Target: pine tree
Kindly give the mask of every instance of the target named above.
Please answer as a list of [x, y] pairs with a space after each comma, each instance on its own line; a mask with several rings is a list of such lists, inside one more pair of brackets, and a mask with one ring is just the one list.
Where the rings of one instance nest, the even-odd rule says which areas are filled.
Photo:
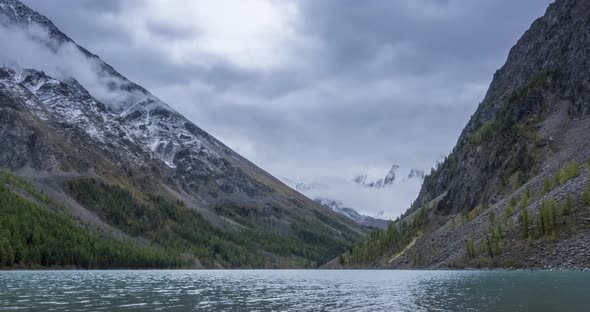
[[502, 253], [502, 237], [503, 239], [502, 229], [500, 225], [498, 225], [496, 229], [493, 231], [492, 238], [492, 250], [493, 254], [498, 255]]
[[521, 210], [527, 207], [528, 207], [529, 195], [529, 190], [527, 189], [522, 196], [520, 202], [520, 208]]
[[524, 208], [521, 204], [521, 208], [518, 219], [520, 224], [522, 228], [522, 234], [523, 238], [528, 238], [529, 236], [529, 228], [530, 224], [528, 208], [525, 205]]
[[475, 258], [476, 254], [475, 245], [473, 238], [470, 238], [467, 242], [466, 249], [467, 255], [472, 258]]
[[553, 181], [554, 183], [554, 179], [552, 179], [548, 177], [549, 178], [545, 178], [544, 183], [544, 192], [545, 194], [550, 192], [553, 188], [554, 186]]

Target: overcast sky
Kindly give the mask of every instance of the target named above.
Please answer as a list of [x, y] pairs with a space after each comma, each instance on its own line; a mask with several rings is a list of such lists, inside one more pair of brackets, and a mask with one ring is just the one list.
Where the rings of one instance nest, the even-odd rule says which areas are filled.
[[451, 150], [461, 130], [483, 97], [494, 73], [505, 61], [510, 48], [535, 19], [543, 14], [550, 0], [377, 0], [367, 1], [345, 0], [116, 0], [23, 0], [26, 4], [48, 17], [76, 42], [98, 55], [125, 76], [143, 86], [213, 135], [275, 176], [316, 185], [307, 195], [329, 197], [370, 215], [398, 216], [415, 199], [421, 183], [400, 181], [389, 188], [374, 190], [351, 184], [354, 175], [384, 176], [393, 164], [401, 165], [398, 175], [404, 176], [412, 168], [427, 170]]

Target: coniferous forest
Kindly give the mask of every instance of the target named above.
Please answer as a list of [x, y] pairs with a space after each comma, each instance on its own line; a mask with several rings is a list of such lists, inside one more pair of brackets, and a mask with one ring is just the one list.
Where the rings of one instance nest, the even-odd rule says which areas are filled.
[[184, 265], [177, 255], [170, 253], [159, 247], [139, 247], [128, 242], [111, 239], [92, 233], [78, 225], [73, 221], [44, 195], [35, 191], [31, 185], [3, 171], [0, 174], [0, 234], [0, 267], [6, 268], [65, 267], [95, 269], [116, 267], [125, 268], [170, 268]]
[[[303, 220], [292, 222], [291, 229], [300, 240], [272, 232], [257, 225], [254, 221], [266, 217], [251, 214], [236, 207], [218, 206], [217, 212], [231, 217], [241, 225], [241, 230], [222, 231], [203, 218], [199, 212], [185, 206], [183, 202], [169, 199], [161, 195], [136, 196], [121, 186], [111, 185], [94, 178], [79, 178], [65, 181], [63, 188], [75, 200], [107, 223], [125, 233], [125, 237], [115, 237], [112, 233], [101, 231], [75, 221], [65, 208], [57, 204], [27, 181], [0, 169], [0, 268], [76, 268], [95, 269], [118, 268], [179, 268], [202, 267], [242, 267], [246, 268], [267, 267], [274, 262], [278, 266], [315, 266], [331, 259], [324, 252], [337, 253], [345, 251], [348, 245], [333, 245], [328, 233], [324, 233], [312, 223], [304, 224]], [[341, 228], [344, 233], [350, 229]], [[277, 256], [269, 255], [269, 251]]]

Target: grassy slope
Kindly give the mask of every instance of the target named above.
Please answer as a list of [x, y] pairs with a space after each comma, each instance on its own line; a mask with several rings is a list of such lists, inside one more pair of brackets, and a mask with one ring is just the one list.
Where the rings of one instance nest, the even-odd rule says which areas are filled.
[[186, 264], [176, 255], [160, 247], [138, 247], [128, 242], [109, 239], [90, 232], [78, 225], [65, 214], [60, 207], [38, 192], [28, 183], [5, 171], [0, 171], [0, 268], [40, 268], [61, 267], [96, 268], [169, 268], [182, 266]]
[[[13, 268], [58, 267], [105, 268], [225, 267], [230, 268], [267, 268], [314, 267], [326, 262], [351, 247], [358, 238], [358, 234], [344, 224], [328, 220], [320, 213], [310, 218], [293, 215], [289, 225], [278, 232], [272, 214], [227, 205], [215, 207], [216, 213], [228, 218], [233, 226], [227, 230], [214, 227], [197, 212], [185, 206], [183, 202], [169, 199], [161, 196], [150, 196], [115, 185], [108, 184], [93, 178], [68, 179], [63, 188], [71, 197], [110, 225], [139, 240], [128, 241], [112, 239], [110, 235], [96, 232], [78, 224], [57, 204], [24, 180], [6, 171], [0, 171], [0, 267]], [[341, 233], [341, 237], [335, 238], [325, 224]], [[137, 241], [147, 242], [145, 247], [136, 245]]]
[[[218, 206], [216, 212], [231, 219], [239, 224], [238, 228], [222, 231], [212, 226], [195, 211], [186, 207], [183, 202], [170, 200], [160, 196], [149, 196], [142, 198], [132, 195], [127, 189], [107, 184], [92, 178], [84, 178], [67, 181], [65, 189], [75, 200], [98, 215], [102, 219], [132, 236], [144, 238], [159, 245], [173, 248], [181, 253], [193, 255], [206, 267], [312, 267], [324, 263], [351, 246], [356, 237], [351, 231], [343, 226], [339, 229], [344, 235], [344, 239], [335, 239], [321, 226], [311, 221], [299, 220], [291, 223], [284, 233], [277, 232], [272, 225], [272, 215], [234, 206]], [[338, 227], [338, 223], [332, 225]]]

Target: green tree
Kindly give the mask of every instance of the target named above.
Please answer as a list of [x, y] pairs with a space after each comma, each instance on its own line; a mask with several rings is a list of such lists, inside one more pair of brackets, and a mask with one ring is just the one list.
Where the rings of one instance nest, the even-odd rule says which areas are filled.
[[479, 253], [482, 255], [488, 255], [493, 258], [493, 253], [490, 245], [490, 241], [488, 236], [486, 234], [482, 239], [480, 243]]
[[557, 203], [554, 199], [550, 199], [543, 202], [539, 213], [539, 235], [555, 234], [557, 230]]
[[590, 187], [588, 187], [582, 194], [582, 203], [586, 206], [590, 206]]
[[523, 194], [521, 197], [520, 201], [519, 206], [521, 210], [527, 207], [528, 207], [529, 197], [529, 190], [527, 189]]
[[516, 200], [513, 196], [509, 202], [504, 211], [504, 224], [509, 228], [507, 229], [512, 229], [513, 225], [512, 216], [514, 212], [513, 211], [514, 208], [516, 204]]
[[554, 179], [547, 177], [549, 178], [545, 178], [544, 183], [544, 192], [545, 194], [550, 192], [553, 189], [554, 185]]
[[557, 179], [559, 183], [559, 184], [563, 184], [568, 181], [568, 180], [577, 176], [578, 176], [579, 172], [579, 164], [574, 160], [572, 160], [564, 165], [560, 170], [557, 175]]
[[475, 258], [476, 256], [475, 243], [472, 237], [467, 242], [466, 247], [466, 251], [467, 255], [471, 258]]
[[495, 225], [496, 221], [496, 216], [494, 211], [490, 211], [489, 216], [489, 222], [491, 226]]
[[502, 253], [502, 244], [503, 234], [502, 229], [500, 225], [498, 225], [495, 230], [494, 229], [491, 236], [492, 238], [492, 252], [494, 255], [498, 255]]
[[528, 238], [529, 236], [529, 228], [530, 224], [529, 213], [527, 206], [522, 207], [524, 206], [521, 205], [521, 207], [518, 218], [519, 223], [522, 229], [522, 237], [524, 238]]

